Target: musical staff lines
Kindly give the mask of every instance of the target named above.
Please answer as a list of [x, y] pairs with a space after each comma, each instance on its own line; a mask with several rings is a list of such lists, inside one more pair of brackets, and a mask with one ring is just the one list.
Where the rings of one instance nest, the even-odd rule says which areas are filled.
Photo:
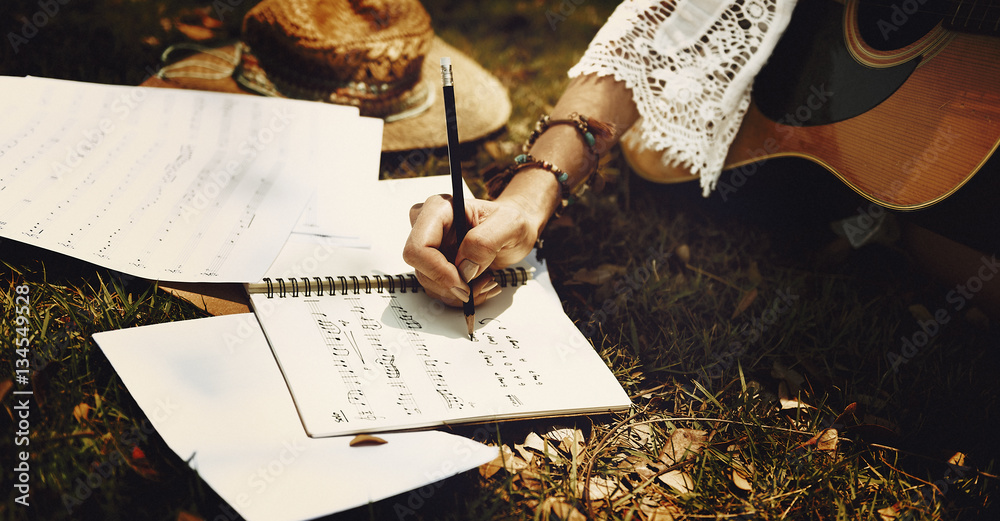
[[433, 385], [434, 389], [444, 402], [445, 406], [450, 410], [460, 410], [467, 406], [467, 402], [462, 397], [455, 393], [445, 376], [442, 365], [446, 363], [433, 356], [425, 340], [419, 331], [423, 327], [406, 308], [399, 304], [397, 296], [383, 296], [388, 303], [397, 323], [403, 330], [402, 336], [421, 362], [423, 369]]
[[[354, 369], [349, 359], [351, 351], [345, 344], [346, 336], [338, 323], [330, 318], [323, 311], [317, 300], [306, 300], [310, 314], [322, 337], [325, 345], [329, 351], [341, 381], [346, 391], [345, 400], [354, 407], [355, 411], [354, 419], [373, 421], [379, 419], [364, 393], [362, 379]], [[350, 421], [350, 417], [342, 414], [338, 417], [335, 413], [333, 418], [338, 418], [343, 421]]]
[[[382, 337], [382, 323], [369, 315], [360, 298], [349, 297], [345, 299], [349, 304], [351, 312], [362, 327], [364, 339], [374, 352], [374, 363], [379, 366], [381, 370], [380, 375], [386, 379], [386, 383], [393, 389], [396, 394], [395, 404], [407, 415], [417, 415], [422, 413], [402, 373], [396, 362], [396, 356], [386, 347]], [[396, 298], [387, 296], [386, 298]]]

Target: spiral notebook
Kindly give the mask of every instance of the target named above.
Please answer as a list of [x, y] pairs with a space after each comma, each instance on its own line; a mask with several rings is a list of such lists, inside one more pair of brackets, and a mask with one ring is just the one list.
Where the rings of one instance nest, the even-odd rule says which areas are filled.
[[[307, 435], [319, 437], [425, 428], [452, 424], [627, 411], [631, 402], [605, 362], [565, 314], [543, 263], [532, 261], [493, 273], [503, 290], [500, 295], [477, 307], [475, 341], [469, 339], [462, 310], [445, 306], [425, 293], [413, 275], [396, 269], [402, 242], [391, 241], [382, 252], [376, 237], [371, 248], [327, 248], [313, 239], [291, 240], [266, 279], [246, 286], [252, 305], [287, 384]], [[406, 212], [408, 205], [387, 205], [384, 212]], [[414, 190], [402, 190], [401, 196], [414, 201]], [[391, 215], [383, 217], [385, 223], [396, 222]], [[409, 225], [403, 216], [404, 235]]]

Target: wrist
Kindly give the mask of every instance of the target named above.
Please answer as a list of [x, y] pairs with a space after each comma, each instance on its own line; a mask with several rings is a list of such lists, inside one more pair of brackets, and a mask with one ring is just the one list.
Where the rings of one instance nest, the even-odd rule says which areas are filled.
[[525, 220], [525, 225], [533, 235], [532, 244], [537, 240], [549, 219], [559, 206], [561, 201], [561, 188], [558, 182], [550, 172], [539, 168], [530, 168], [518, 173], [511, 181], [505, 190], [495, 200], [505, 204], [510, 204], [516, 207]]

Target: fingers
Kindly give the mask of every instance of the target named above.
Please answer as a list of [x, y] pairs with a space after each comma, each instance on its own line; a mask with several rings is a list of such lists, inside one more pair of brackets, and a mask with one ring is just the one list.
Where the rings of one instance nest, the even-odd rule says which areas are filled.
[[451, 235], [452, 213], [450, 197], [437, 195], [429, 198], [422, 204], [411, 207], [410, 214], [412, 228], [403, 250], [403, 260], [415, 268], [417, 278], [428, 294], [450, 305], [459, 305], [468, 299], [469, 287], [461, 277], [455, 265], [451, 263], [443, 250], [448, 240], [452, 241], [450, 247], [454, 248], [454, 239]]
[[454, 239], [452, 231], [453, 212], [449, 196], [431, 196], [424, 203], [412, 206], [409, 213], [412, 229], [403, 251], [403, 260], [415, 268], [417, 278], [428, 294], [452, 306], [457, 306], [467, 301], [470, 295], [477, 304], [495, 296], [501, 292], [491, 275], [483, 275], [489, 267], [499, 268], [517, 262], [529, 253], [535, 241], [526, 230], [525, 219], [516, 209], [493, 202], [473, 199], [466, 203], [466, 213], [471, 226], [460, 248], [454, 254]]

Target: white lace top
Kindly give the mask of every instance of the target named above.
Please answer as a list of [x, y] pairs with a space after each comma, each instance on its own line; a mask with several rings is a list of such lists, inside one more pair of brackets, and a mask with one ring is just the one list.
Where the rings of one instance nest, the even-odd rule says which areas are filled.
[[581, 60], [569, 72], [570, 77], [591, 73], [601, 76], [611, 75], [631, 88], [641, 119], [623, 139], [637, 139], [637, 149], [666, 150], [673, 164], [684, 166], [700, 177], [701, 186], [706, 196], [716, 185], [727, 153], [749, 105], [752, 82], [770, 54], [789, 21], [796, 0], [627, 0], [618, 7], [592, 41]]

